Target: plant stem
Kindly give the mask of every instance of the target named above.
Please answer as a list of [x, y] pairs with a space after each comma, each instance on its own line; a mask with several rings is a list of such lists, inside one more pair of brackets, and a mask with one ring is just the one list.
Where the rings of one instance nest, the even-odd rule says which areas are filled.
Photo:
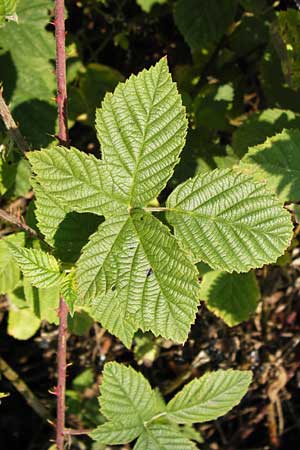
[[21, 152], [24, 153], [30, 149], [25, 139], [22, 135], [16, 123], [13, 118], [7, 105], [3, 97], [2, 87], [0, 90], [0, 114], [7, 130], [9, 135]]
[[56, 50], [56, 69], [57, 91], [57, 103], [58, 111], [59, 131], [58, 138], [61, 145], [69, 146], [69, 141], [67, 119], [67, 98], [66, 75], [66, 63], [65, 40], [65, 27], [64, 8], [65, 10], [64, 0], [55, 0], [55, 28]]
[[30, 407], [42, 418], [46, 420], [49, 418], [49, 413], [46, 409], [40, 402], [24, 381], [20, 377], [7, 363], [1, 356], [0, 358], [0, 372], [11, 382], [14, 387], [24, 398]]
[[24, 222], [19, 219], [19, 218], [8, 213], [4, 210], [0, 208], [0, 219], [4, 221], [15, 225], [19, 228], [26, 232], [28, 232], [31, 236], [42, 239], [41, 238], [41, 236], [35, 230], [30, 227]]
[[66, 371], [67, 365], [66, 361], [67, 341], [67, 322], [68, 308], [63, 298], [61, 297], [59, 307], [59, 326], [58, 349], [58, 382], [56, 391], [57, 399], [57, 409], [56, 432], [56, 440], [57, 450], [63, 450], [64, 446], [65, 424], [65, 398], [66, 376]]
[[[56, 50], [56, 70], [57, 92], [57, 102], [59, 127], [58, 138], [61, 145], [69, 146], [69, 141], [67, 121], [67, 99], [66, 76], [66, 63], [65, 40], [65, 24], [64, 11], [65, 7], [64, 0], [55, 0], [55, 28]], [[63, 450], [64, 446], [65, 412], [65, 399], [66, 371], [67, 365], [66, 361], [67, 339], [67, 322], [68, 308], [63, 298], [61, 297], [59, 307], [59, 327], [58, 350], [58, 381], [56, 393], [57, 393], [57, 410], [56, 433], [56, 442], [57, 450]]]

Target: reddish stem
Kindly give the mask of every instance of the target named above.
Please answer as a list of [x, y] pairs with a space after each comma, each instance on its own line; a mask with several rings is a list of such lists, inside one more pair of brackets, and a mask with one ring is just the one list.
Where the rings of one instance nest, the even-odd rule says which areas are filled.
[[59, 308], [59, 326], [58, 349], [58, 382], [56, 391], [57, 399], [57, 410], [56, 433], [56, 440], [57, 450], [63, 450], [64, 446], [65, 412], [65, 397], [66, 375], [66, 371], [67, 365], [66, 361], [67, 341], [67, 322], [68, 308], [63, 298], [61, 298]]
[[[64, 11], [65, 7], [64, 0], [55, 0], [55, 28], [56, 50], [56, 69], [57, 91], [57, 100], [59, 128], [58, 138], [61, 145], [69, 146], [69, 141], [67, 121], [67, 99], [66, 76], [66, 63], [65, 40], [65, 24]], [[64, 446], [65, 412], [65, 399], [66, 371], [67, 365], [66, 361], [67, 323], [68, 308], [63, 298], [61, 297], [59, 307], [59, 327], [58, 350], [58, 383], [56, 392], [57, 396], [57, 410], [56, 433], [56, 442], [57, 450], [63, 450]]]
[[57, 91], [57, 105], [58, 109], [59, 131], [58, 138], [61, 145], [69, 146], [68, 128], [67, 123], [67, 98], [66, 75], [66, 63], [65, 40], [65, 27], [64, 8], [65, 10], [64, 0], [55, 0], [55, 28], [56, 50], [56, 69]]

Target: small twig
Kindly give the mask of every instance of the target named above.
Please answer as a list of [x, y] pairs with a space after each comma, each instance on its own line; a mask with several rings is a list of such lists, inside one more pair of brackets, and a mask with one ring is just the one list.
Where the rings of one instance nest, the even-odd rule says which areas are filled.
[[30, 407], [42, 418], [46, 420], [49, 418], [49, 414], [45, 407], [42, 405], [35, 395], [26, 384], [14, 370], [8, 365], [4, 359], [0, 357], [0, 371], [12, 384], [15, 388], [24, 398]]
[[15, 143], [21, 152], [25, 154], [29, 149], [29, 147], [25, 139], [22, 135], [16, 123], [13, 118], [7, 105], [3, 97], [3, 91], [0, 87], [0, 115], [2, 119], [10, 137]]
[[64, 435], [66, 436], [73, 435], [85, 435], [90, 434], [93, 430], [86, 429], [82, 429], [78, 430], [70, 429], [66, 428], [64, 431]]
[[32, 236], [37, 238], [42, 239], [42, 238], [37, 231], [33, 229], [24, 222], [15, 216], [12, 215], [8, 213], [4, 210], [0, 208], [0, 219], [4, 221], [15, 225], [22, 230], [28, 233]]

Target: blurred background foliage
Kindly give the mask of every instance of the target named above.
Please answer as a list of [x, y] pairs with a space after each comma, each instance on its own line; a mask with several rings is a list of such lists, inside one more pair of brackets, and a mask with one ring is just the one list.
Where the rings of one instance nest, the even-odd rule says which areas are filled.
[[[113, 91], [118, 82], [152, 64], [165, 55], [184, 102], [189, 120], [187, 142], [174, 175], [159, 200], [163, 202], [170, 191], [179, 183], [197, 173], [236, 165], [250, 146], [258, 144], [283, 129], [300, 128], [300, 12], [295, 1], [289, 0], [66, 0], [68, 111], [71, 143], [83, 151], [100, 156], [101, 152], [94, 128], [95, 112], [106, 92]], [[235, 332], [246, 356], [242, 357], [237, 350], [216, 347], [206, 351], [200, 346], [216, 338], [212, 331], [216, 319], [207, 311], [196, 325], [188, 342], [183, 349], [154, 337], [149, 333], [136, 335], [134, 353], [129, 353], [117, 340], [113, 340], [89, 317], [88, 312], [80, 310], [69, 318], [69, 330], [76, 335], [70, 342], [74, 367], [70, 369], [71, 377], [67, 397], [70, 426], [92, 428], [101, 421], [96, 400], [98, 375], [87, 366], [95, 364], [99, 372], [110, 350], [119, 361], [133, 361], [137, 365], [143, 365], [145, 374], [168, 395], [188, 380], [197, 364], [217, 368], [229, 352], [228, 365], [240, 367], [247, 359], [258, 369], [259, 363], [253, 362], [260, 347], [255, 341], [256, 319], [226, 335], [224, 322], [217, 322], [223, 336], [233, 340]], [[52, 0], [19, 0], [17, 7], [18, 20], [4, 21], [0, 15], [0, 78], [4, 97], [32, 150], [56, 144], [57, 123], [56, 118], [55, 49]], [[32, 288], [8, 255], [5, 241], [9, 239], [20, 245], [21, 234], [10, 235], [6, 227], [0, 245], [0, 294], [10, 294], [1, 304], [1, 311], [9, 310], [6, 329], [1, 329], [2, 346], [0, 350], [5, 355], [15, 339], [35, 338], [20, 346], [14, 358], [22, 364], [23, 353], [34, 354], [34, 364], [44, 364], [49, 368], [41, 370], [40, 395], [45, 395], [55, 374], [55, 355], [52, 324], [57, 324], [58, 291]], [[215, 271], [199, 264], [199, 274], [203, 279], [201, 295], [209, 310], [216, 312], [228, 325], [235, 326], [255, 312], [258, 300], [270, 290], [264, 284], [267, 275], [263, 271], [257, 273], [262, 295], [253, 272], [241, 276]], [[25, 212], [27, 224], [35, 228], [34, 205], [30, 167], [8, 137], [0, 123], [0, 183], [1, 207], [9, 207], [13, 213]], [[64, 255], [58, 255], [68, 264], [77, 259], [80, 250], [98, 224], [95, 220], [74, 245], [72, 234], [77, 236], [85, 217], [67, 216], [54, 239], [67, 243]], [[21, 427], [15, 440], [6, 437], [6, 448], [12, 448], [14, 441], [24, 449], [48, 448], [49, 429], [43, 442], [44, 426], [40, 424], [34, 439]], [[215, 428], [204, 430], [207, 441], [201, 448], [236, 450], [225, 443], [223, 432], [218, 423]], [[299, 246], [297, 233], [290, 250], [278, 262], [280, 280], [296, 278], [289, 273], [294, 249]], [[102, 450], [87, 439], [75, 438], [71, 448]], [[299, 205], [293, 205], [295, 219], [299, 222]], [[1, 426], [2, 431], [12, 426], [8, 418]], [[268, 282], [278, 287], [272, 271]], [[263, 447], [269, 439], [264, 435], [260, 442]], [[221, 294], [224, 290], [232, 293], [227, 299]], [[27, 245], [41, 245], [27, 238]], [[188, 360], [190, 366], [185, 371], [181, 368]], [[248, 340], [240, 337], [253, 332]], [[13, 402], [10, 406], [15, 413], [16, 406]], [[32, 427], [29, 416], [26, 427]], [[237, 428], [238, 417], [232, 419]], [[229, 424], [225, 431], [232, 432]], [[218, 289], [213, 289], [218, 279]]]

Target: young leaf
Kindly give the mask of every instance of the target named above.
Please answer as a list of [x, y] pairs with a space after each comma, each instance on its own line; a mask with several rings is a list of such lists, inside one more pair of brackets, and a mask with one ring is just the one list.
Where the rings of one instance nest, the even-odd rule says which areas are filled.
[[[195, 267], [179, 246], [176, 240], [170, 233], [168, 228], [151, 215], [141, 210], [134, 210], [129, 217], [117, 216], [106, 221], [102, 224], [84, 249], [77, 266], [77, 280], [79, 292], [87, 305], [97, 298], [99, 303], [102, 296], [111, 289], [120, 295], [131, 321], [134, 317], [135, 329], [152, 330], [157, 335], [183, 342], [186, 338], [197, 311], [199, 287]], [[116, 321], [119, 316], [119, 311], [115, 308], [111, 320]]]
[[238, 274], [233, 272], [232, 274], [220, 271], [210, 271], [203, 275], [200, 292], [200, 299], [205, 300], [208, 308], [225, 321], [227, 325], [234, 326], [249, 318], [250, 314], [255, 312], [260, 294], [255, 275], [253, 272]]
[[105, 165], [102, 161], [97, 159], [92, 155], [88, 155], [74, 148], [68, 149], [59, 146], [41, 151], [28, 152], [27, 156], [32, 165], [33, 171], [36, 175], [36, 181], [41, 184], [44, 191], [54, 199], [58, 199], [63, 209], [67, 208], [67, 212], [73, 211], [84, 212], [90, 212], [95, 214], [102, 215], [108, 211], [113, 211], [121, 206], [113, 203], [113, 198], [114, 192]]
[[184, 145], [187, 127], [187, 121], [184, 108], [175, 83], [173, 83], [169, 72], [166, 58], [163, 58], [153, 67], [148, 70], [144, 70], [137, 76], [133, 75], [124, 83], [119, 84], [113, 94], [109, 93], [105, 96], [101, 109], [97, 111], [96, 126], [104, 160], [109, 167], [114, 184], [123, 193], [124, 201], [131, 206], [143, 206], [158, 195], [172, 175], [174, 167], [178, 162], [178, 157]]
[[131, 442], [143, 432], [143, 426], [141, 425], [133, 426], [124, 424], [117, 421], [115, 422], [107, 422], [95, 429], [90, 435], [91, 438], [100, 443], [112, 445], [116, 445], [125, 444]]
[[16, 9], [17, 1], [18, 0], [0, 0], [0, 26], [4, 23], [6, 18], [7, 19], [17, 21]]
[[174, 425], [158, 423], [153, 423], [148, 426], [142, 434], [141, 434], [134, 447], [134, 450], [195, 450], [197, 449], [196, 445], [184, 436]]
[[150, 384], [142, 375], [131, 368], [114, 362], [106, 363], [103, 374], [103, 381], [101, 387], [100, 403], [102, 414], [109, 420], [115, 423], [119, 423], [123, 424], [124, 428], [143, 427], [145, 422], [149, 421], [153, 416], [161, 412], [159, 408], [160, 404], [157, 400], [156, 396], [152, 390]]
[[61, 294], [64, 298], [65, 301], [68, 306], [71, 315], [75, 314], [74, 313], [75, 303], [78, 302], [78, 297], [76, 285], [75, 274], [72, 270], [71, 272], [66, 275], [62, 280], [60, 290], [61, 290]]
[[240, 166], [244, 172], [252, 176], [257, 180], [266, 182], [268, 188], [276, 192], [280, 199], [285, 202], [300, 201], [300, 130], [285, 130], [266, 140], [263, 144], [250, 148], [248, 152], [241, 161]]
[[275, 262], [289, 244], [292, 236], [292, 224], [288, 212], [284, 210], [275, 196], [266, 191], [264, 185], [259, 184], [246, 175], [227, 169], [222, 170], [217, 169], [210, 173], [199, 175], [178, 186], [172, 193], [167, 202], [167, 206], [170, 210], [167, 214], [168, 221], [174, 226], [175, 236], [180, 239], [185, 248], [191, 252], [195, 260], [205, 262], [217, 270], [244, 272], [271, 262]]
[[11, 243], [9, 243], [9, 248], [23, 273], [27, 278], [30, 283], [37, 287], [46, 288], [51, 287], [59, 283], [61, 275], [58, 263], [53, 256], [40, 250], [23, 248], [17, 247]]
[[251, 382], [252, 376], [251, 372], [247, 371], [229, 370], [225, 371], [220, 370], [206, 374], [199, 379], [195, 379], [186, 385], [175, 397], [171, 399], [167, 406], [167, 417], [180, 424], [188, 424], [213, 420], [226, 413], [239, 403], [242, 398], [246, 393]]

